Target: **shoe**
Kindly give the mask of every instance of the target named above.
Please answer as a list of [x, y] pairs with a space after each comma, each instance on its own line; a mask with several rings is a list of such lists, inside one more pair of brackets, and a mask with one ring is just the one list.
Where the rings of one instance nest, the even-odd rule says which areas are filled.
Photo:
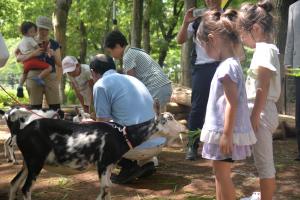
[[45, 81], [42, 79], [38, 77], [33, 77], [32, 80], [33, 80], [40, 86], [45, 86]]
[[200, 140], [199, 137], [201, 132], [200, 129], [198, 129], [194, 131], [189, 131], [188, 136], [189, 134], [188, 138], [189, 138], [187, 146], [187, 151], [185, 159], [188, 160], [192, 160], [190, 161], [196, 160], [198, 156], [197, 153], [198, 153], [199, 141]]
[[253, 192], [251, 196], [249, 197], [239, 199], [241, 200], [261, 200], [261, 193], [259, 192]]
[[17, 97], [22, 98], [24, 97], [23, 88], [22, 86], [18, 86], [17, 91]]
[[185, 159], [188, 160], [193, 161], [197, 159], [197, 154], [198, 148], [194, 147], [196, 146], [190, 146], [192, 147], [188, 147]]
[[140, 166], [137, 165], [129, 169], [126, 169], [122, 168], [118, 175], [114, 174], [111, 175], [111, 179], [112, 183], [119, 184], [124, 184], [129, 183], [133, 181], [142, 174], [142, 171]]
[[141, 167], [142, 174], [137, 178], [144, 178], [150, 176], [154, 173], [156, 172], [156, 168], [154, 164], [154, 162], [149, 162], [145, 164]]

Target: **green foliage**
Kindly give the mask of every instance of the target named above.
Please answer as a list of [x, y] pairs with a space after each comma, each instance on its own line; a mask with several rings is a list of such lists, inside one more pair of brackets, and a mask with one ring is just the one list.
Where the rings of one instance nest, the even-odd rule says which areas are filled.
[[241, 62], [241, 63], [243, 70], [245, 78], [247, 76], [247, 72], [250, 66], [251, 61], [254, 51], [254, 50], [247, 47], [244, 47], [245, 54], [246, 58], [245, 61]]
[[67, 83], [65, 89], [65, 95], [66, 93], [67, 100], [66, 104], [70, 105], [79, 104], [79, 101], [76, 95], [74, 90], [71, 88], [69, 83]]
[[[87, 59], [86, 63], [88, 63], [90, 57], [98, 53], [104, 53], [103, 41], [107, 33], [113, 29], [116, 28], [123, 32], [129, 41], [131, 37], [132, 5], [134, 1], [123, 1], [125, 0], [116, 1], [118, 26], [114, 27], [112, 23], [112, 0], [73, 0], [68, 14], [67, 29], [67, 44], [66, 55], [72, 55], [79, 57], [81, 48], [80, 43], [82, 36], [79, 29], [80, 23], [83, 23], [86, 29], [87, 49]], [[22, 65], [16, 62], [13, 52], [20, 40], [21, 36], [19, 32], [19, 26], [21, 22], [27, 20], [35, 22], [35, 19], [40, 15], [51, 17], [55, 8], [55, 1], [51, 1], [37, 0], [33, 1], [29, 0], [2, 0], [0, 3], [0, 18], [1, 32], [4, 36], [8, 45], [11, 55], [6, 67], [0, 70], [1, 77], [0, 83], [13, 88], [17, 82], [22, 71]], [[164, 37], [165, 32], [170, 24], [176, 20], [173, 9], [175, 1], [165, 0], [150, 0], [150, 16], [151, 14], [150, 26], [151, 56], [156, 60], [158, 60], [161, 49], [169, 48], [164, 64], [163, 68], [173, 82], [178, 82], [181, 74], [180, 61], [180, 47], [175, 40], [167, 42]], [[184, 15], [182, 10], [173, 32], [176, 35], [181, 25]], [[232, 7], [237, 7], [244, 1], [236, 0], [231, 3]], [[75, 95], [66, 90], [69, 99], [68, 101], [73, 102]], [[197, 7], [204, 7], [204, 1], [197, 0]], [[249, 56], [247, 60], [243, 66], [249, 66]], [[183, 1], [178, 1], [178, 5], [183, 5]], [[163, 22], [164, 29], [161, 26], [160, 21]], [[255, 2], [253, 0], [247, 2]]]
[[9, 95], [2, 90], [1, 88], [0, 91], [0, 108], [3, 109], [7, 108], [8, 106], [17, 104], [17, 102], [9, 96], [10, 95], [14, 97], [16, 99], [22, 104], [28, 104], [29, 102], [28, 96], [26, 92], [24, 92], [25, 97], [23, 98], [17, 98], [16, 95], [16, 90], [14, 89], [7, 89], [6, 87], [6, 90], [9, 94]]

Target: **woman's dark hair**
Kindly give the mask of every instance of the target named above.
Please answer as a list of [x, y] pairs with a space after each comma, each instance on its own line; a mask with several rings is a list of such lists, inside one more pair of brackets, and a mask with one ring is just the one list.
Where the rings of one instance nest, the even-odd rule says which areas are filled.
[[30, 28], [34, 27], [36, 31], [37, 29], [36, 23], [35, 25], [33, 22], [26, 21], [22, 23], [20, 27], [20, 33], [21, 31], [22, 35], [26, 35], [28, 32]]
[[204, 42], [208, 41], [208, 35], [212, 33], [217, 33], [221, 35], [224, 38], [234, 43], [234, 44], [238, 44], [240, 43], [240, 39], [238, 31], [236, 26], [236, 22], [238, 17], [238, 13], [236, 10], [230, 9], [225, 12], [226, 13], [222, 13], [219, 11], [208, 11], [203, 15], [202, 20], [202, 21], [198, 30], [197, 37], [200, 41], [204, 41]]
[[94, 71], [94, 72], [99, 74], [102, 75], [107, 71], [112, 69], [116, 69], [115, 63], [114, 63], [113, 59], [109, 56], [105, 55], [104, 57], [99, 57], [95, 56], [90, 63], [90, 69]]
[[111, 32], [106, 36], [105, 41], [105, 48], [109, 48], [111, 49], [116, 48], [114, 47], [118, 44], [122, 47], [124, 47], [128, 45], [128, 43], [125, 36], [119, 31], [116, 30]]
[[238, 25], [239, 23], [239, 27], [246, 31], [250, 31], [255, 23], [259, 24], [265, 33], [272, 33], [275, 29], [274, 24], [275, 24], [274, 20], [275, 21], [273, 16], [271, 12], [274, 10], [274, 6], [270, 0], [267, 0], [259, 2], [257, 4], [247, 3], [242, 5], [240, 9], [241, 16], [240, 14]]

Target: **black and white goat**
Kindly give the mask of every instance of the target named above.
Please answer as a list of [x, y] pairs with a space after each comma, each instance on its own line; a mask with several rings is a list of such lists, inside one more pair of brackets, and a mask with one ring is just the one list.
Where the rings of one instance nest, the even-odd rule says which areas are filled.
[[[34, 120], [42, 118], [52, 118], [56, 119], [63, 118], [63, 113], [61, 110], [57, 111], [49, 110], [32, 110], [30, 111], [25, 108], [16, 108], [25, 113], [27, 113], [23, 116], [24, 122], [22, 123], [22, 127], [19, 128], [22, 129], [27, 125], [31, 123]], [[16, 145], [16, 136], [12, 131], [10, 137], [5, 140], [4, 145], [4, 154], [8, 161], [8, 162], [12, 162], [13, 164], [17, 164], [16, 158], [14, 152], [14, 148]], [[11, 123], [7, 120], [8, 116], [11, 116], [13, 111], [16, 110], [13, 108], [10, 110], [5, 114], [5, 112], [1, 111], [0, 114], [3, 114], [5, 119], [6, 119], [7, 123]]]
[[111, 184], [110, 177], [112, 168], [130, 148], [126, 140], [127, 138], [134, 147], [140, 144], [148, 138], [154, 133], [158, 131], [168, 134], [175, 131], [179, 132], [181, 129], [176, 130], [176, 127], [181, 127], [171, 113], [164, 113], [158, 116], [151, 124], [149, 131], [143, 134], [139, 134], [129, 131], [125, 137], [124, 132], [113, 124], [102, 122], [87, 123], [81, 124], [63, 120], [42, 118], [35, 120], [24, 127], [24, 116], [27, 114], [20, 110], [16, 109], [7, 118], [10, 130], [17, 135], [16, 140], [24, 159], [23, 167], [11, 182], [11, 186], [9, 200], [15, 200], [18, 187], [22, 187], [22, 191], [24, 200], [31, 200], [31, 190], [33, 181], [35, 181], [42, 168], [46, 168], [50, 166], [49, 170], [62, 174], [79, 173], [87, 170], [90, 165], [96, 164], [97, 169], [100, 180], [100, 193], [96, 200], [105, 200], [110, 199], [110, 193], [109, 188]]

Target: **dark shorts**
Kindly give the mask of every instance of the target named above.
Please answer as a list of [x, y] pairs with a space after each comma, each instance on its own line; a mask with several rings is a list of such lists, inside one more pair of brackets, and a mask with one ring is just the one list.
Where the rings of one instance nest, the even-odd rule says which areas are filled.
[[232, 158], [226, 158], [228, 159], [220, 160], [219, 161], [225, 162], [234, 163], [234, 159], [233, 161]]

